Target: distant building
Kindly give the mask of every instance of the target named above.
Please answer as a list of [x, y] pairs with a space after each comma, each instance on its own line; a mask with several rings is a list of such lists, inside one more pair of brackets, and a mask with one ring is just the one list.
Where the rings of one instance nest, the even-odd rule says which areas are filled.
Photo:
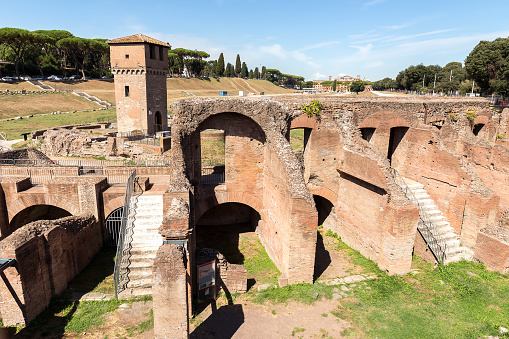
[[141, 34], [138, 34], [106, 41], [110, 46], [111, 70], [114, 76], [118, 132], [130, 132], [137, 131], [151, 135], [158, 131], [168, 129], [166, 77], [168, 73], [168, 50], [171, 46], [165, 43]]

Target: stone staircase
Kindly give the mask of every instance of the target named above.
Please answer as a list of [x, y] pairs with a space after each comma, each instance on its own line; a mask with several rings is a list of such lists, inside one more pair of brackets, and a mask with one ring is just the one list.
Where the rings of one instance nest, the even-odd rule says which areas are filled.
[[444, 264], [461, 261], [461, 259], [472, 260], [473, 252], [471, 249], [461, 246], [459, 236], [454, 229], [442, 214], [424, 188], [424, 185], [406, 178], [404, 178], [406, 185], [418, 202], [420, 209], [420, 213], [425, 212], [445, 242], [447, 248], [446, 250]]
[[56, 90], [52, 87], [37, 80], [28, 80], [27, 82], [34, 86], [36, 86], [44, 90], [49, 90], [53, 91]]
[[129, 217], [133, 219], [132, 239], [130, 245], [130, 250], [128, 255], [129, 263], [127, 267], [128, 282], [125, 290], [120, 293], [120, 297], [124, 298], [128, 298], [132, 296], [151, 295], [152, 279], [152, 268], [154, 259], [157, 251], [163, 242], [163, 237], [159, 235], [158, 230], [163, 220], [163, 195], [149, 195], [145, 194], [138, 196], [133, 196], [132, 199], [136, 199], [134, 211], [131, 211]]
[[103, 107], [111, 107], [112, 105], [108, 102], [100, 99], [85, 92], [72, 92], [76, 95], [84, 98], [90, 101], [94, 102]]

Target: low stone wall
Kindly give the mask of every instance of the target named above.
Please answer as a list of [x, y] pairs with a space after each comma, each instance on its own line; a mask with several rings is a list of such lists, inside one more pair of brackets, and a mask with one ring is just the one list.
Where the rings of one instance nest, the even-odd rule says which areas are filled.
[[5, 326], [15, 326], [28, 324], [32, 320], [47, 307], [52, 297], [63, 292], [67, 288], [67, 283], [86, 267], [103, 245], [101, 225], [93, 215], [67, 217], [51, 221], [43, 220], [28, 224], [17, 230], [0, 242], [0, 257], [16, 259], [15, 265], [8, 268], [0, 275], [3, 281], [0, 285], [0, 315]]
[[483, 232], [479, 232], [477, 236], [476, 249], [475, 247], [474, 258], [485, 265], [488, 270], [498, 271], [503, 274], [509, 273], [509, 242], [506, 242], [492, 235], [487, 234]]

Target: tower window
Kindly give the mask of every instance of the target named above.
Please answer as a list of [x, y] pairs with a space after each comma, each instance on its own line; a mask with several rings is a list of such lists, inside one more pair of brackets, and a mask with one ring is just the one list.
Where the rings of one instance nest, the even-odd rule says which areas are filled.
[[149, 45], [150, 59], [154, 59], [156, 58], [155, 51], [155, 45]]
[[125, 59], [129, 59], [129, 54], [126, 54], [125, 57]]
[[157, 47], [159, 48], [159, 59], [162, 60], [163, 60], [164, 55], [163, 50], [164, 52], [164, 48], [161, 46]]
[[125, 97], [129, 97], [129, 93], [130, 95], [129, 90], [129, 86], [125, 86]]

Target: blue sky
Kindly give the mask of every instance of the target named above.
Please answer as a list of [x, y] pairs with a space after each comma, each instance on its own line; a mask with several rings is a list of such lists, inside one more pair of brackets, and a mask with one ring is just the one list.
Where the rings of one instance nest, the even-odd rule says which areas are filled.
[[17, 27], [31, 30], [42, 29], [65, 29], [77, 36], [91, 38], [115, 38], [138, 33], [142, 33], [169, 43], [173, 46], [207, 51], [214, 60], [223, 52], [226, 62], [234, 63], [238, 53], [251, 69], [261, 65], [278, 69], [284, 73], [304, 76], [306, 80], [319, 79], [345, 74], [376, 80], [386, 77], [395, 77], [399, 71], [413, 64], [438, 64], [442, 66], [451, 61], [463, 61], [480, 40], [492, 40], [498, 37], [509, 37], [509, 25], [506, 18], [509, 13], [509, 0], [477, 1], [416, 1], [382, 0], [309, 1], [224, 0], [164, 1], [160, 0], [144, 1], [91, 0], [85, 1], [39, 1], [3, 1], [0, 27]]

